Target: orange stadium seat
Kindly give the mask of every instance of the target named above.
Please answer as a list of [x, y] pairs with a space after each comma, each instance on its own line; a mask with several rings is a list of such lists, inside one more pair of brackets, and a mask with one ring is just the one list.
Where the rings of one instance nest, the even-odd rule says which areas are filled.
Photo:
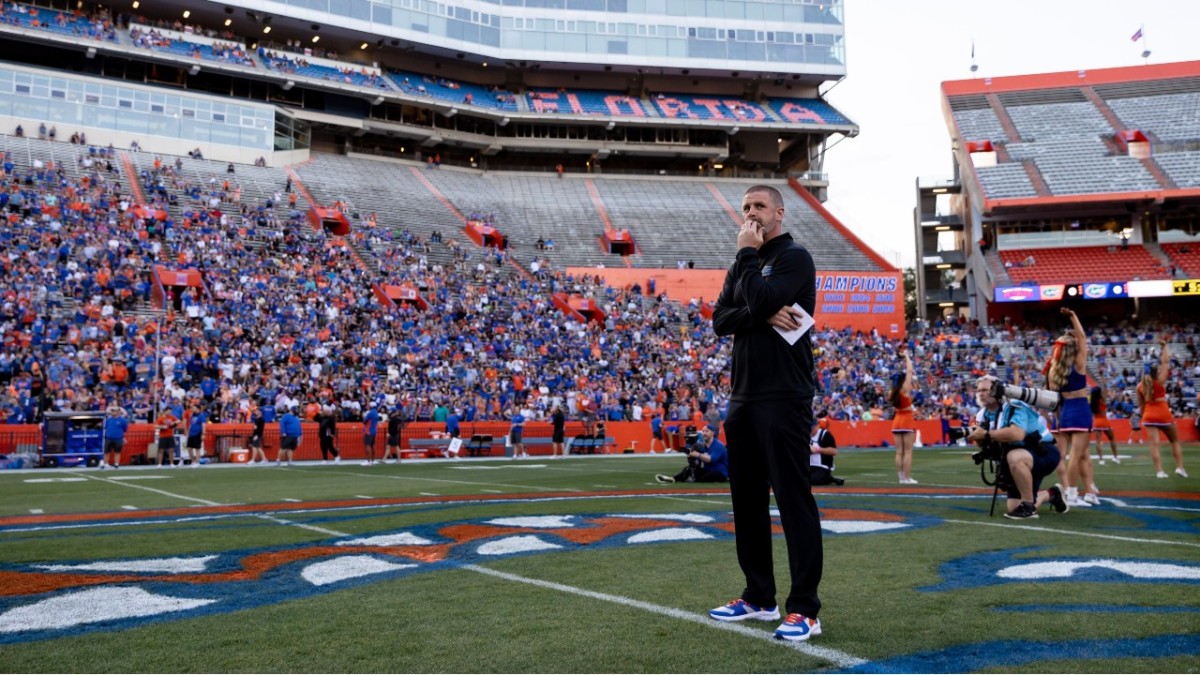
[[[1082, 248], [1052, 248], [1007, 250], [999, 252], [1008, 274], [1015, 283], [1057, 284], [1069, 283], [1158, 279], [1168, 279], [1170, 275], [1161, 262], [1142, 246], [1130, 246], [1126, 249], [1098, 246]], [[1025, 264], [1032, 258], [1033, 264]]]
[[1177, 243], [1173, 244], [1162, 244], [1162, 248], [1175, 265], [1189, 278], [1200, 278], [1200, 245], [1194, 244]]

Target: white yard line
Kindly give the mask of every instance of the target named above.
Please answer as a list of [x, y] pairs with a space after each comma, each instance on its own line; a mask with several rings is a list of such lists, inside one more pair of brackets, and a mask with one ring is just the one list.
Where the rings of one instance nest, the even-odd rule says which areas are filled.
[[255, 514], [256, 517], [278, 524], [288, 526], [295, 527], [336, 537], [342, 537], [349, 536], [348, 534], [308, 524], [294, 522], [266, 514]]
[[520, 576], [475, 565], [462, 565], [463, 569], [511, 581], [621, 605], [672, 618], [769, 642], [778, 646], [794, 649], [807, 655], [827, 661], [841, 668], [848, 668], [866, 664], [867, 660], [838, 650], [818, 646], [808, 642], [780, 640], [775, 639], [772, 632], [748, 627], [741, 624], [715, 621], [705, 616], [617, 595], [603, 593], [543, 580]]
[[356, 472], [345, 472], [340, 475], [355, 475], [367, 477], [406, 481], [423, 481], [474, 486], [490, 486], [549, 492], [583, 492], [584, 490], [576, 488], [558, 488], [542, 486], [535, 486], [489, 482], [468, 481], [421, 477], [406, 475], [376, 474]]
[[75, 475], [81, 475], [86, 479], [109, 483], [115, 485], [143, 490], [186, 501], [194, 502], [210, 506], [224, 506], [221, 503], [187, 496], [138, 484], [108, 479], [93, 475], [81, 474]]
[[1049, 533], [1057, 535], [1065, 535], [1146, 544], [1155, 544], [1173, 546], [1182, 546], [1200, 548], [1200, 542], [1179, 541], [1120, 536], [1096, 533], [1082, 532], [1038, 526], [1012, 524], [1005, 522], [994, 522], [946, 519], [942, 522], [976, 526], [980, 525]]

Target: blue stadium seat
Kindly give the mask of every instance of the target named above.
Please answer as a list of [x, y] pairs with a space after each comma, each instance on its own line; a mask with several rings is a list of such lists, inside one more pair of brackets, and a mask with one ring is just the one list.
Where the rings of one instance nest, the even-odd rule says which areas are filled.
[[515, 95], [502, 88], [449, 80], [444, 78], [438, 78], [409, 71], [389, 69], [387, 75], [397, 89], [409, 94], [426, 95], [439, 100], [514, 112], [518, 110]]
[[526, 94], [530, 111], [569, 114], [589, 114], [619, 117], [644, 117], [649, 116], [641, 100], [616, 91], [540, 89], [530, 89]]
[[768, 111], [756, 103], [744, 100], [736, 96], [695, 96], [683, 94], [670, 94], [662, 93], [651, 98], [662, 117], [673, 118], [709, 120], [725, 120], [743, 122], [759, 122], [774, 121]]

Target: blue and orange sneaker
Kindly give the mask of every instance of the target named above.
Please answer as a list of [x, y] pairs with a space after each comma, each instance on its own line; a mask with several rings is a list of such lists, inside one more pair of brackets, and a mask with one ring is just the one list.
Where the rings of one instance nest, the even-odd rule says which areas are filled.
[[790, 613], [776, 630], [774, 636], [778, 639], [793, 641], [804, 641], [815, 635], [820, 635], [822, 631], [819, 619], [810, 618], [798, 613]]
[[768, 621], [778, 620], [780, 616], [777, 605], [769, 608], [755, 606], [739, 598], [720, 607], [710, 610], [709, 616], [717, 621], [734, 622], [750, 619], [756, 619]]

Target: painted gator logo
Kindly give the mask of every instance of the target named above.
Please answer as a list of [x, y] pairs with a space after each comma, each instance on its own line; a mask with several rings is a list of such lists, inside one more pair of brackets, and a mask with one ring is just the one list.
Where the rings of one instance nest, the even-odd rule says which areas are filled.
[[[47, 639], [89, 632], [118, 630], [151, 623], [233, 611], [293, 600], [340, 589], [507, 557], [579, 549], [689, 541], [733, 540], [733, 523], [729, 512], [707, 513], [567, 515], [512, 517], [423, 526], [356, 536], [334, 536], [325, 542], [182, 557], [102, 560], [0, 566], [0, 644]], [[931, 518], [875, 511], [823, 509], [822, 528], [829, 535], [859, 535], [923, 527], [938, 522]]]

